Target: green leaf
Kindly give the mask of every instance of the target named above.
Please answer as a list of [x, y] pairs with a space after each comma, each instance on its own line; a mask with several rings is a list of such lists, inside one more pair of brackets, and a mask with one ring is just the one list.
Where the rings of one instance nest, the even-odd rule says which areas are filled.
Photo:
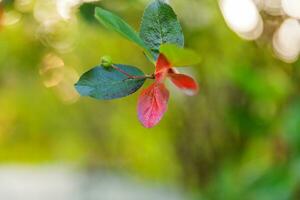
[[164, 54], [167, 58], [172, 64], [174, 66], [178, 66], [176, 67], [183, 66], [187, 66], [194, 65], [200, 63], [201, 59], [199, 55], [192, 50], [179, 47], [177, 45], [171, 44], [164, 44], [160, 46], [160, 53]]
[[124, 74], [119, 71], [120, 70], [132, 76], [144, 76], [144, 73], [142, 71], [135, 67], [124, 65], [119, 64], [115, 64], [114, 67], [117, 67], [119, 70], [112, 67], [108, 68], [101, 66], [96, 67], [83, 74], [75, 85], [76, 90], [78, 91], [81, 96], [89, 96], [98, 99], [107, 100], [119, 98], [127, 96], [137, 91], [145, 82], [145, 78], [137, 78], [133, 79]]
[[[97, 20], [107, 28], [118, 33], [127, 39], [135, 43], [144, 49], [146, 54], [149, 56], [150, 52], [148, 48], [143, 41], [131, 26], [118, 16], [110, 12], [99, 7], [98, 6], [95, 10], [95, 16]], [[152, 59], [151, 56], [150, 59]]]
[[142, 20], [140, 31], [140, 36], [146, 44], [151, 50], [153, 56], [156, 58], [158, 57], [159, 49], [160, 45], [166, 43], [176, 44], [181, 47], [185, 46], [184, 45], [184, 38], [181, 26], [177, 18], [177, 17], [172, 8], [161, 0], [155, 0], [146, 8]]

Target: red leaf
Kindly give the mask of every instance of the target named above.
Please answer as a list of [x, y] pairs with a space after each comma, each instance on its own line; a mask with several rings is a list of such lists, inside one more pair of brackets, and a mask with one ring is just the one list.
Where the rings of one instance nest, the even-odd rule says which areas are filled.
[[170, 73], [169, 76], [171, 80], [179, 89], [183, 90], [183, 92], [190, 96], [196, 95], [198, 92], [199, 88], [197, 83], [194, 79], [189, 76], [182, 74]]
[[170, 67], [171, 69], [171, 64], [163, 54], [159, 54], [159, 56], [157, 60], [156, 67], [156, 68], [155, 72], [158, 73], [162, 71], [165, 71], [169, 69]]
[[171, 69], [171, 65], [167, 59], [163, 54], [159, 54], [159, 56], [157, 60], [155, 72], [155, 78], [157, 82], [163, 82], [167, 75], [168, 71], [169, 70]]
[[138, 117], [141, 123], [147, 128], [151, 128], [154, 126], [159, 123], [167, 109], [167, 105], [169, 97], [169, 92], [162, 83], [159, 83], [155, 82], [148, 88], [142, 91], [138, 101]]

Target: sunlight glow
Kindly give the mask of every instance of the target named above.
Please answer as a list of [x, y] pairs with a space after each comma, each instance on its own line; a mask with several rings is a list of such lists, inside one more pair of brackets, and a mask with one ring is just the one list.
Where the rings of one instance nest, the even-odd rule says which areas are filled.
[[285, 13], [290, 16], [296, 18], [300, 19], [300, 0], [282, 0], [282, 6]]
[[281, 3], [282, 0], [263, 0], [263, 8], [268, 14], [273, 15], [275, 16], [280, 15], [283, 13]]
[[80, 0], [57, 0], [56, 2], [57, 10], [60, 16], [65, 20], [67, 20], [71, 18], [72, 11], [74, 7], [78, 5], [80, 2]]
[[262, 10], [264, 5], [264, 0], [253, 0], [253, 1], [258, 9], [258, 10]]
[[289, 63], [294, 62], [298, 59], [299, 54], [300, 50], [300, 26], [299, 22], [295, 19], [286, 19], [280, 27], [275, 34], [273, 38], [273, 45], [276, 55], [284, 61]]
[[13, 25], [19, 22], [21, 18], [21, 14], [19, 12], [12, 10], [13, 11], [4, 12], [4, 19], [2, 24], [5, 26]]
[[[255, 39], [260, 36], [260, 35], [262, 31], [263, 23], [257, 8], [255, 4], [252, 0], [221, 0], [220, 2], [220, 6], [226, 22], [230, 28], [236, 32], [238, 34], [245, 39]], [[254, 33], [256, 34], [251, 34]]]
[[65, 64], [61, 58], [56, 55], [50, 53], [46, 55], [45, 55], [43, 59], [42, 65], [39, 71], [40, 74], [43, 79], [44, 86], [47, 88], [52, 88], [60, 99], [65, 103], [69, 104], [77, 101], [79, 97], [78, 93], [75, 90], [73, 86], [76, 81], [78, 80], [79, 76], [77, 72], [72, 68], [65, 66]]
[[15, 8], [19, 11], [24, 12], [28, 12], [32, 11], [34, 2], [32, 1], [34, 0], [15, 0], [14, 3]]

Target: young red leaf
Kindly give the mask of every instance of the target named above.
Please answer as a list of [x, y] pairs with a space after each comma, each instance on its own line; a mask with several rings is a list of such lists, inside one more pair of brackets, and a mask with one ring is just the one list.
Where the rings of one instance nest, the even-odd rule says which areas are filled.
[[197, 82], [192, 78], [189, 76], [182, 74], [170, 73], [169, 76], [171, 80], [179, 89], [183, 90], [184, 93], [190, 96], [196, 95], [199, 89]]
[[163, 54], [159, 54], [159, 56], [157, 60], [155, 72], [155, 77], [157, 82], [163, 82], [167, 74], [169, 69], [171, 69], [171, 67], [172, 67], [170, 63], [167, 59]]
[[171, 64], [163, 54], [160, 54], [157, 60], [156, 67], [156, 68], [155, 72], [158, 73], [162, 71], [166, 70], [172, 67]]
[[138, 103], [138, 117], [141, 123], [147, 128], [151, 128], [157, 124], [159, 123], [167, 109], [167, 105], [169, 97], [169, 92], [165, 87], [163, 84], [155, 82], [148, 88], [143, 91], [142, 92], [139, 98]]

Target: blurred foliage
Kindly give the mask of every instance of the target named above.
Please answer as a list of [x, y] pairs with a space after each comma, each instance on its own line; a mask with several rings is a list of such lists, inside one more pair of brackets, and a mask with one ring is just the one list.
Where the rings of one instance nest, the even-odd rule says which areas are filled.
[[[0, 30], [0, 159], [1, 163], [30, 163], [38, 164], [55, 162], [72, 163], [84, 168], [106, 169], [127, 173], [135, 177], [165, 183], [179, 185], [191, 194], [191, 199], [260, 199], [267, 200], [300, 199], [300, 70], [300, 61], [293, 64], [286, 64], [276, 59], [264, 38], [256, 42], [249, 42], [242, 40], [229, 30], [223, 20], [216, 1], [205, 0], [171, 1], [182, 23], [186, 38], [186, 46], [196, 51], [202, 57], [202, 62], [191, 71], [201, 84], [201, 94], [194, 98], [186, 98], [171, 86], [172, 92], [169, 110], [159, 126], [150, 130], [144, 129], [136, 118], [136, 103], [138, 94], [120, 100], [110, 101], [98, 101], [87, 98], [79, 98], [72, 85], [78, 80], [78, 76], [99, 63], [102, 55], [111, 55], [114, 61], [138, 66], [147, 73], [152, 71], [152, 65], [144, 57], [138, 47], [112, 33], [96, 23], [93, 17], [94, 3], [86, 3], [74, 6], [69, 19], [61, 19], [50, 1], [39, 0], [31, 1], [16, 0], [6, 1], [3, 26]], [[110, 1], [104, 0], [95, 4], [116, 12], [137, 29], [147, 0], [122, 0]]]

